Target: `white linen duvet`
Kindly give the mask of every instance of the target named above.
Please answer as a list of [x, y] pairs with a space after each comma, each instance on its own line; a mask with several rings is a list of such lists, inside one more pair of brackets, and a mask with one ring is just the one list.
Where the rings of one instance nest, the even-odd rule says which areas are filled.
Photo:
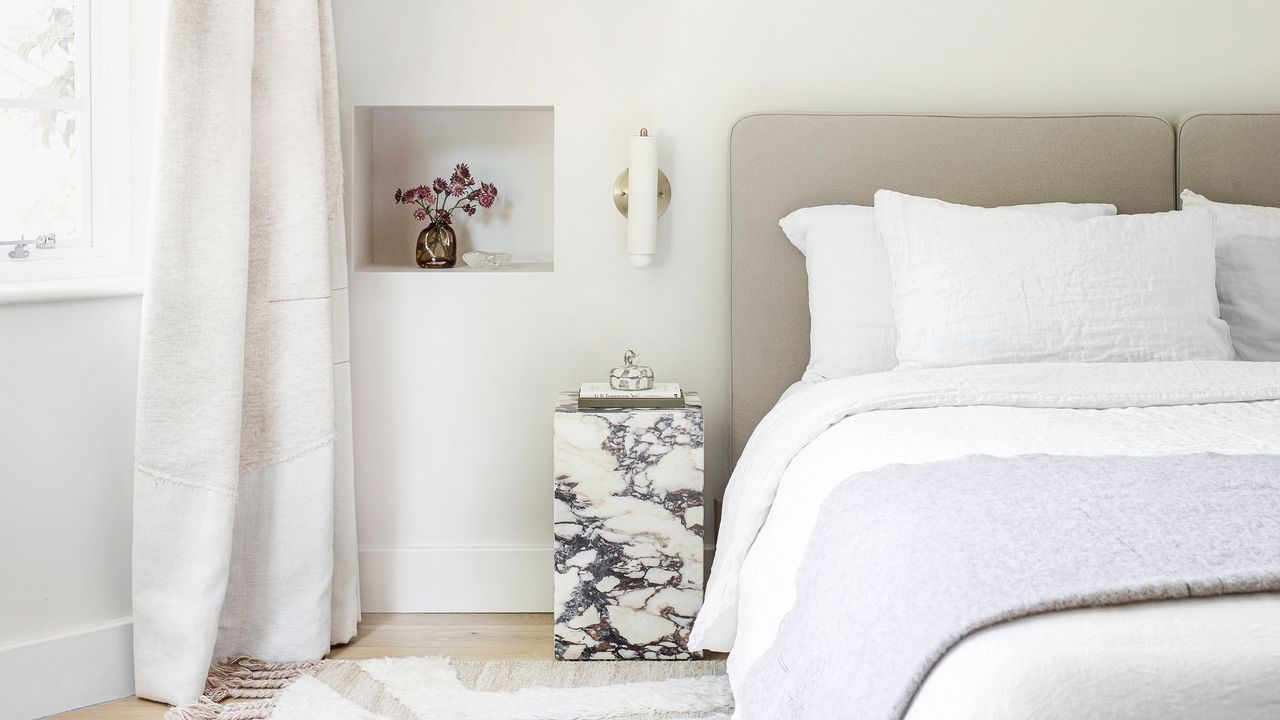
[[[979, 455], [1155, 456], [1194, 453], [1280, 455], [1280, 363], [1170, 362], [1160, 363], [998, 365], [878, 373], [792, 388], [762, 422], [744, 453], [727, 491], [715, 562], [704, 606], [690, 639], [696, 648], [731, 651], [728, 670], [736, 687], [771, 644], [802, 588], [794, 583], [825, 498], [850, 475], [896, 464], [914, 465]], [[909, 720], [1049, 718], [1280, 718], [1280, 595], [1262, 593], [1062, 611], [1009, 622], [971, 635], [945, 655], [919, 690], [906, 716]]]

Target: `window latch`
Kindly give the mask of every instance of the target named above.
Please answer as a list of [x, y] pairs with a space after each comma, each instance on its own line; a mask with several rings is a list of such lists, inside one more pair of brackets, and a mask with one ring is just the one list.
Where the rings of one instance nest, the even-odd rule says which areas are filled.
[[[24, 236], [20, 236], [20, 239], [15, 241], [0, 241], [0, 245], [10, 245], [14, 247], [8, 252], [8, 257], [12, 259], [23, 259], [29, 257], [30, 253], [27, 247], [31, 241], [27, 240]], [[56, 248], [56, 235], [52, 233], [37, 236], [35, 243], [36, 248], [41, 249], [51, 249]]]

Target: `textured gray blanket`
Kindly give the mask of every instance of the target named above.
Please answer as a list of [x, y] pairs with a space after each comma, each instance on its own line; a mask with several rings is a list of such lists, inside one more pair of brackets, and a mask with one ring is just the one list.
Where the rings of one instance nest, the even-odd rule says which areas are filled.
[[798, 596], [771, 649], [750, 670], [737, 695], [738, 719], [898, 720], [906, 712], [919, 685], [944, 653], [967, 635], [997, 623], [1047, 611], [1152, 600], [1280, 590], [1280, 457], [1199, 454], [1157, 457], [974, 457], [921, 466], [896, 466], [851, 476], [826, 499], [797, 583]]

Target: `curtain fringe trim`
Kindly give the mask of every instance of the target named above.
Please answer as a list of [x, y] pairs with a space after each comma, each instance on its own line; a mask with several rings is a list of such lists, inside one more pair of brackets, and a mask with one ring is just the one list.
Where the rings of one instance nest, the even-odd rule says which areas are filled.
[[[247, 656], [237, 656], [220, 661], [211, 666], [203, 694], [196, 703], [171, 708], [166, 712], [165, 720], [265, 720], [271, 716], [275, 696], [294, 682], [298, 677], [320, 665], [322, 661], [283, 663], [270, 662]], [[227, 699], [251, 701], [222, 704]]]

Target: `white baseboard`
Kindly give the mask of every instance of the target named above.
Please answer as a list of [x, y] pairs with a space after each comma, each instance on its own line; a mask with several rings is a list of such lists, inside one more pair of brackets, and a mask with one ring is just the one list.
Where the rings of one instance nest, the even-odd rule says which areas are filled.
[[414, 613], [442, 612], [550, 612], [552, 608], [553, 551], [549, 546], [437, 546], [362, 548], [359, 553], [362, 611], [369, 612]]
[[131, 617], [0, 647], [0, 720], [29, 720], [129, 696], [134, 693], [132, 629]]

